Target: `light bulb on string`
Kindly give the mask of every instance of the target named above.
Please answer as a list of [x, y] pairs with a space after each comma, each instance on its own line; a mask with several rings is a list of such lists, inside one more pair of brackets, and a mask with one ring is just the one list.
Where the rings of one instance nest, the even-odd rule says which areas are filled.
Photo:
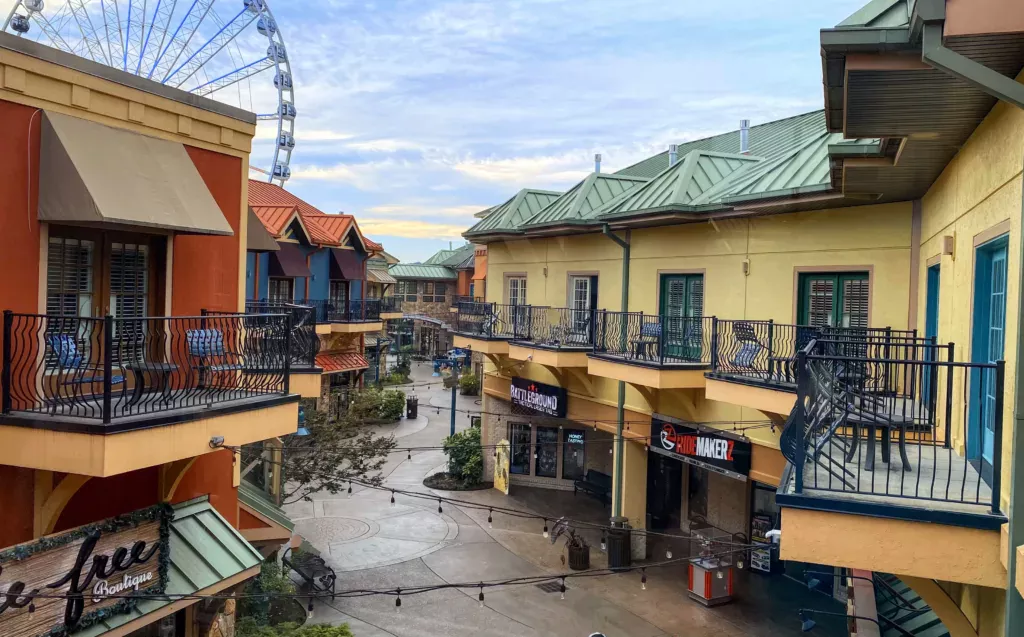
[[493, 529], [493, 516], [492, 518], [493, 511], [489, 509], [488, 520], [487, 518], [489, 529]]
[[485, 606], [484, 599], [483, 584], [481, 583], [478, 597], [479, 605], [482, 609]]
[[348, 497], [352, 497], [351, 496], [353, 492], [352, 486], [352, 482], [350, 481], [349, 480], [347, 492]]
[[560, 591], [560, 596], [561, 600], [565, 600], [565, 594], [566, 590], [565, 579], [563, 576], [561, 580]]
[[737, 568], [741, 570], [744, 568], [744, 561], [741, 559], [740, 558], [737, 562]]
[[600, 544], [600, 550], [602, 551], [606, 551], [607, 547], [607, 543], [605, 531], [603, 529], [602, 532]]
[[314, 615], [314, 607], [312, 599], [310, 599], [310, 600], [307, 607], [307, 618], [312, 619]]
[[395, 492], [393, 491], [392, 490], [390, 500], [390, 504], [393, 508], [394, 507], [396, 502], [395, 497]]
[[440, 499], [438, 499], [438, 513], [441, 514], [443, 513], [442, 506], [442, 500]]
[[409, 450], [407, 450], [407, 460], [411, 460], [411, 449]]
[[641, 581], [641, 590], [645, 590], [647, 589], [646, 585], [647, 579], [646, 573], [646, 569], [642, 569], [641, 572], [642, 572]]
[[547, 521], [547, 519], [544, 519], [544, 523], [543, 530], [542, 534], [544, 538], [548, 538], [549, 536], [549, 531]]
[[400, 589], [396, 589], [396, 602], [395, 600], [396, 613], [400, 613], [401, 606], [402, 604], [400, 595], [401, 589], [399, 588]]
[[666, 559], [671, 560], [673, 557], [673, 553], [670, 547], [667, 551], [666, 549]]

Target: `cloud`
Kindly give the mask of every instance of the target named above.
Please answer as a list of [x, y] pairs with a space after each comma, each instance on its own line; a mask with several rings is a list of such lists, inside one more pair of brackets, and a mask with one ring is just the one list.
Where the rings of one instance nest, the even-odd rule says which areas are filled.
[[389, 236], [418, 239], [425, 238], [451, 240], [462, 240], [461, 234], [468, 229], [468, 225], [438, 223], [420, 220], [398, 220], [391, 218], [383, 218], [359, 216], [358, 221], [360, 228], [364, 233], [375, 236]]
[[365, 208], [365, 213], [383, 217], [411, 218], [416, 217], [450, 217], [470, 219], [478, 212], [491, 206], [490, 204], [445, 206], [406, 204], [388, 204]]
[[372, 140], [360, 141], [346, 143], [345, 147], [353, 150], [389, 153], [404, 150], [422, 150], [424, 147], [420, 144], [410, 140], [390, 139], [376, 139]]

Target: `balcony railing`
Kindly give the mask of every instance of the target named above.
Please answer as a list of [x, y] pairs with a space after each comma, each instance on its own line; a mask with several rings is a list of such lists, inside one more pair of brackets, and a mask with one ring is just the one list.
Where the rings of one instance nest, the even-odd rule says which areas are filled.
[[290, 365], [290, 314], [212, 314], [191, 317], [99, 318], [19, 314], [3, 312], [2, 405], [3, 414], [110, 424], [182, 410], [220, 406], [276, 395], [287, 396]]
[[685, 317], [645, 314], [641, 312], [613, 312], [601, 310], [595, 313], [594, 355], [604, 358], [612, 358], [634, 363], [658, 365], [709, 365], [714, 358], [714, 327], [717, 320], [713, 317]]
[[464, 296], [453, 296], [452, 308], [462, 312], [466, 312], [470, 314], [481, 314], [487, 311], [486, 308], [491, 305], [485, 301], [482, 297]]
[[507, 305], [491, 303], [474, 303], [472, 307], [468, 307], [465, 312], [461, 309], [456, 315], [455, 333], [465, 336], [489, 339], [510, 339], [525, 340], [530, 338], [531, 312], [531, 306], [525, 305]]
[[319, 300], [304, 299], [295, 303], [315, 308], [316, 321], [321, 324], [338, 323], [380, 322], [382, 299], [352, 299], [345, 301]]
[[[1004, 363], [965, 363], [952, 361], [952, 347], [917, 343], [855, 342], [850, 338], [813, 339], [796, 355], [797, 400], [779, 441], [784, 455], [794, 468], [792, 484], [782, 486], [794, 493], [857, 502], [890, 504], [908, 501], [925, 501], [928, 508], [955, 513], [966, 511], [999, 514], [1003, 418]], [[963, 454], [959, 453], [952, 437], [954, 419], [962, 423]]]
[[589, 350], [593, 348], [596, 323], [598, 312], [594, 310], [577, 310], [569, 308], [557, 308], [530, 306], [527, 315], [528, 323], [525, 337], [520, 340], [536, 346], [554, 349], [576, 349]]
[[402, 311], [402, 298], [395, 296], [388, 296], [380, 299], [380, 314], [401, 313]]
[[[316, 357], [320, 350], [320, 338], [316, 331], [317, 322], [316, 309], [311, 306], [295, 304], [273, 304], [268, 301], [246, 301], [246, 314], [269, 314], [278, 315], [287, 314], [291, 315], [290, 347], [292, 372], [305, 369], [310, 371], [316, 367]], [[263, 319], [257, 316], [249, 319], [250, 326], [258, 326]]]

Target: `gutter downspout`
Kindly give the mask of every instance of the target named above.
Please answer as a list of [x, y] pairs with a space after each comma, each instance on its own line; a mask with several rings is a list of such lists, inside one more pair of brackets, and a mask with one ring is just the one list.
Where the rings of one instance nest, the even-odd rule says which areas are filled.
[[[624, 411], [625, 399], [625, 382], [620, 380], [618, 384], [617, 409], [617, 424], [615, 444], [613, 485], [614, 490], [612, 517], [613, 526], [617, 521], [622, 523], [623, 463], [624, 441], [623, 436], [625, 415]], [[626, 230], [625, 240], [621, 238], [610, 230], [609, 224], [603, 224], [602, 233], [622, 248], [621, 312], [625, 314], [628, 310], [628, 285], [630, 273], [630, 246], [631, 230]], [[624, 319], [621, 326], [625, 330], [626, 324]]]
[[942, 45], [943, 31], [943, 22], [925, 23], [922, 32], [922, 61], [936, 69], [966, 82], [978, 89], [1000, 100], [1024, 109], [1024, 85]]

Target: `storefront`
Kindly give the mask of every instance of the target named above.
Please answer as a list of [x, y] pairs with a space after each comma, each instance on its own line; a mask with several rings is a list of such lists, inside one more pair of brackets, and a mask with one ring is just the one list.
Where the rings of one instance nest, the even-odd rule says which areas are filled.
[[[212, 624], [233, 624], [234, 603], [229, 599], [213, 600], [182, 599], [180, 595], [227, 595], [259, 572], [261, 557], [212, 507], [206, 497], [174, 506], [162, 504], [101, 521], [0, 551], [0, 590], [5, 591], [0, 604], [0, 635], [7, 637], [37, 637], [48, 634], [65, 634], [74, 637], [191, 637], [209, 633]], [[124, 597], [134, 592], [147, 595], [175, 593], [171, 599], [150, 598], [137, 600]], [[41, 591], [48, 597], [32, 597]], [[196, 612], [201, 603], [203, 612]]]

